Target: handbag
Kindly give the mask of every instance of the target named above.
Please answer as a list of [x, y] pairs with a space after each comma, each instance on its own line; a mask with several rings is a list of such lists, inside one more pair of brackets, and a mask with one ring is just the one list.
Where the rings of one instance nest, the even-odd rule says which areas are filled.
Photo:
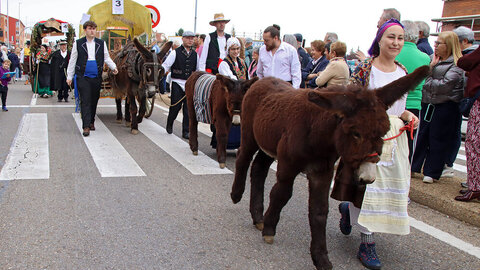
[[464, 98], [460, 101], [459, 105], [459, 109], [461, 113], [464, 117], [469, 117], [469, 114], [472, 107], [474, 103], [480, 96], [480, 88], [473, 97]]

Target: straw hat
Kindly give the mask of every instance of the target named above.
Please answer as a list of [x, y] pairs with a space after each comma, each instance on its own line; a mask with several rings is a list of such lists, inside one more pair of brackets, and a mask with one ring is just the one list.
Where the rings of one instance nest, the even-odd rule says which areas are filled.
[[210, 25], [214, 26], [214, 23], [217, 22], [222, 22], [222, 21], [227, 23], [231, 20], [227, 19], [226, 20], [223, 13], [222, 13], [218, 13], [214, 14], [214, 20], [210, 21]]

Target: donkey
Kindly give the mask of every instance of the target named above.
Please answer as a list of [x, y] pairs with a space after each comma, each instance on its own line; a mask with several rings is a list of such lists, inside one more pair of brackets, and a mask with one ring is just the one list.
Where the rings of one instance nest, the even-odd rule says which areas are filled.
[[[355, 179], [360, 184], [372, 183], [375, 178], [375, 163], [379, 161], [383, 143], [382, 138], [390, 128], [386, 109], [425, 78], [429, 71], [429, 66], [419, 68], [413, 73], [374, 91], [365, 89], [357, 85], [328, 87], [324, 90], [295, 90], [287, 83], [275, 78], [265, 78], [255, 83], [245, 96], [242, 108], [241, 146], [237, 154], [235, 177], [231, 193], [231, 198], [235, 204], [240, 201], [245, 188], [247, 171], [254, 154], [258, 151], [251, 168], [251, 187], [250, 210], [254, 225], [261, 231], [265, 242], [272, 244], [280, 216], [280, 212], [292, 195], [292, 188], [295, 177], [301, 172], [306, 173], [309, 183], [309, 220], [312, 238], [310, 249], [313, 262], [317, 269], [331, 269], [333, 264], [328, 260], [325, 234], [328, 209], [328, 198], [330, 185], [336, 160], [341, 157], [345, 168], [351, 168]], [[278, 160], [277, 173], [277, 181], [271, 190], [269, 206], [263, 217], [264, 182], [274, 158]]]
[[[138, 134], [138, 123], [142, 122], [146, 109], [145, 107], [147, 95], [154, 94], [158, 88], [161, 80], [165, 73], [161, 65], [163, 58], [172, 46], [172, 42], [168, 42], [162, 47], [161, 51], [157, 54], [151, 52], [146, 48], [135, 38], [132, 42], [128, 42], [123, 49], [116, 54], [114, 60], [120, 72], [116, 75], [109, 75], [111, 79], [117, 106], [117, 121], [121, 121], [122, 117], [121, 106], [121, 98], [126, 96], [126, 107], [129, 106], [125, 113], [125, 118], [128, 123], [131, 118], [131, 134]], [[139, 109], [137, 109], [136, 99], [139, 104]]]
[[[216, 148], [217, 158], [220, 168], [225, 168], [226, 154], [226, 149], [229, 131], [232, 124], [236, 125], [240, 125], [240, 116], [243, 97], [252, 84], [258, 80], [258, 77], [245, 81], [236, 81], [222, 75], [218, 74], [214, 76], [201, 71], [197, 71], [192, 74], [186, 82], [185, 89], [189, 119], [189, 130], [190, 134], [189, 141], [190, 148], [194, 155], [198, 154], [198, 119], [200, 119], [195, 110], [196, 109], [194, 99], [199, 95], [203, 95], [198, 92], [200, 88], [207, 89], [211, 86], [211, 92], [205, 94], [205, 98], [208, 116], [202, 122], [214, 125], [216, 130], [217, 147]], [[196, 87], [197, 81], [205, 79], [206, 88], [202, 85]]]

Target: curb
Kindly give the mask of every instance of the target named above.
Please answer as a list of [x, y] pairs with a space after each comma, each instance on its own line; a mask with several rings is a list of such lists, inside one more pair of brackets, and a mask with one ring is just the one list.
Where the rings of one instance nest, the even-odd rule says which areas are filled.
[[459, 192], [461, 189], [460, 183], [465, 179], [455, 178], [443, 178], [431, 184], [426, 184], [422, 182], [422, 175], [412, 175], [409, 198], [415, 202], [426, 206], [442, 213], [448, 215], [475, 226], [480, 227], [480, 200], [473, 200], [469, 202], [454, 201], [454, 197], [460, 195]]

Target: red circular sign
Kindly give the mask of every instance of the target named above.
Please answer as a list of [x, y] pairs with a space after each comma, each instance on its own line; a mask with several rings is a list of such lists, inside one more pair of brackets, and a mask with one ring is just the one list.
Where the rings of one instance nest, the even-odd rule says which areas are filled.
[[152, 28], [156, 27], [159, 24], [160, 20], [160, 14], [157, 8], [151, 5], [145, 5], [145, 7], [146, 7], [150, 10], [151, 14], [152, 24]]

